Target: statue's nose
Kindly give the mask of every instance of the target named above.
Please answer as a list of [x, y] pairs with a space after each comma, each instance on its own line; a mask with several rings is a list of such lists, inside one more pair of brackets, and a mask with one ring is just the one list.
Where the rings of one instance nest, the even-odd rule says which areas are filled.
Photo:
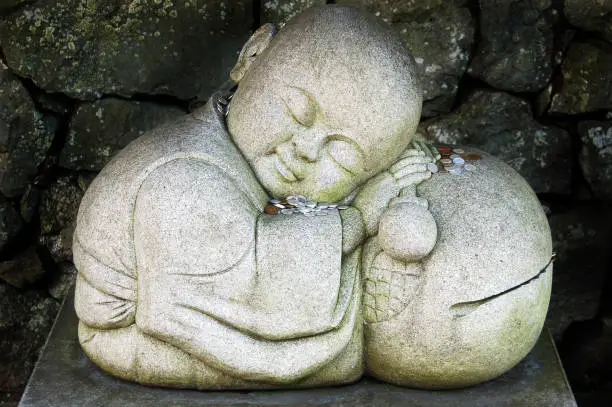
[[321, 149], [324, 145], [328, 137], [327, 132], [317, 129], [311, 128], [294, 136], [293, 140], [297, 157], [309, 162], [313, 162], [317, 160]]

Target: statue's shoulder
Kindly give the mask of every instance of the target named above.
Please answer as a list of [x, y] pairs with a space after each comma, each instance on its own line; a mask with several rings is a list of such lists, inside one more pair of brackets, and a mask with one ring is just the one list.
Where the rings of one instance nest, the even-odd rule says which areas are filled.
[[222, 167], [230, 166], [224, 158], [231, 156], [234, 161], [240, 158], [223, 123], [208, 105], [194, 112], [150, 130], [132, 142], [114, 156], [98, 175], [88, 190], [88, 196], [100, 194], [107, 196], [108, 192], [135, 188], [145, 180], [147, 176], [163, 165], [172, 161], [193, 159], [213, 162]]

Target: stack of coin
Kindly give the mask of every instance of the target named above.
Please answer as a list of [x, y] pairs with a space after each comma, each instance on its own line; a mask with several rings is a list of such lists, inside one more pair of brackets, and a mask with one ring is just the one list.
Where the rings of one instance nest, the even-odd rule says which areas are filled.
[[442, 158], [449, 158], [448, 155], [449, 157], [452, 153], [452, 148], [449, 146], [443, 145], [441, 145], [437, 147], [438, 151], [440, 154]]
[[444, 167], [449, 167], [453, 165], [453, 160], [449, 158], [442, 158], [441, 157], [440, 162]]
[[462, 174], [466, 171], [472, 171], [477, 168], [467, 161], [471, 162], [479, 160], [481, 156], [477, 154], [465, 154], [465, 150], [461, 148], [454, 148], [445, 145], [441, 145], [437, 147], [441, 157], [439, 161], [438, 172], [442, 174], [450, 173], [454, 175], [458, 175]]
[[349, 206], [336, 203], [329, 203], [323, 202], [319, 203], [315, 202], [310, 199], [300, 195], [290, 196], [282, 200], [274, 199], [269, 200], [268, 205], [264, 208], [264, 212], [271, 215], [281, 214], [285, 215], [300, 214], [311, 217], [312, 216], [324, 216], [335, 210], [340, 210], [347, 209]]
[[433, 163], [428, 163], [426, 167], [428, 168], [426, 169], [432, 173], [436, 173], [440, 170], [439, 169], [437, 164], [432, 162]]
[[230, 102], [232, 98], [234, 93], [232, 92], [224, 96], [220, 96], [218, 99], [216, 107], [218, 112], [224, 116], [226, 116], [229, 114], [230, 106]]

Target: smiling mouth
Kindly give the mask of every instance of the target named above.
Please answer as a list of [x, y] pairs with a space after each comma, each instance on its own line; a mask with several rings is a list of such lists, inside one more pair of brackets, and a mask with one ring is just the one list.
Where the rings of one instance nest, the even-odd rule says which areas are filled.
[[287, 182], [294, 182], [298, 180], [296, 176], [289, 168], [280, 158], [278, 154], [275, 157], [275, 167], [283, 179]]

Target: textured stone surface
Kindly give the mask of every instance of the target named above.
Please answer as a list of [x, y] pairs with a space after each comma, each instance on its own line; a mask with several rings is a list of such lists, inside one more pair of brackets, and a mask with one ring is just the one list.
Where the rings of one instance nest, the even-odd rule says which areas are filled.
[[[429, 200], [429, 209], [437, 224], [437, 240], [435, 250], [420, 263], [401, 263], [392, 252], [384, 251], [384, 235], [381, 229], [364, 247], [363, 272], [365, 283], [364, 310], [375, 304], [377, 315], [398, 301], [404, 304], [404, 311], [378, 319], [365, 326], [367, 370], [376, 377], [397, 384], [421, 388], [461, 387], [491, 379], [510, 369], [528, 353], [540, 334], [549, 301], [552, 277], [551, 255], [552, 245], [548, 224], [539, 201], [527, 183], [506, 164], [479, 150], [466, 147], [465, 154], [480, 154], [481, 159], [473, 162], [474, 169], [461, 175], [437, 173], [418, 186], [419, 197]], [[369, 289], [369, 285], [382, 270], [390, 276], [378, 280], [395, 282], [397, 278], [411, 275], [412, 281], [403, 283], [417, 287], [412, 293], [392, 287], [389, 293]]]
[[573, 42], [570, 46], [565, 59], [562, 64], [563, 83], [559, 92], [553, 96], [550, 113], [576, 114], [612, 108], [612, 94], [609, 90], [612, 86], [612, 77], [601, 73], [608, 72], [612, 69], [612, 52], [609, 45], [598, 43]]
[[560, 339], [563, 333], [570, 323], [593, 318], [596, 314], [602, 292], [604, 277], [609, 265], [609, 243], [612, 238], [612, 215], [607, 204], [594, 204], [586, 203], [573, 209], [560, 210], [552, 213], [549, 219], [550, 223], [554, 249], [557, 254], [550, 308], [547, 318], [547, 323], [555, 339]]
[[[88, 356], [106, 371], [125, 379], [151, 385], [205, 389], [259, 389], [332, 385], [357, 381], [364, 372], [364, 357], [370, 374], [401, 385], [446, 389], [472, 385], [505, 373], [526, 355], [540, 334], [550, 293], [550, 235], [541, 205], [527, 183], [507, 165], [485, 153], [471, 176], [433, 176], [426, 166], [438, 157], [437, 149], [415, 135], [422, 102], [415, 62], [390, 27], [361, 11], [336, 5], [310, 9], [291, 21], [272, 39], [266, 26], [252, 36], [239, 56], [239, 83], [226, 116], [220, 92], [206, 106], [177, 121], [160, 126], [128, 145], [98, 174], [81, 201], [73, 245], [77, 276], [75, 307], [80, 320], [79, 340]], [[317, 201], [344, 202], [324, 216], [264, 214], [268, 194], [278, 198], [301, 194]], [[362, 289], [365, 308], [373, 308], [368, 298], [375, 297], [374, 322], [362, 329]], [[411, 232], [424, 245], [398, 245]], [[402, 285], [399, 293], [387, 277], [399, 274]], [[289, 235], [298, 243], [279, 250]], [[383, 221], [392, 214], [405, 225]], [[365, 286], [360, 282], [363, 249]], [[412, 221], [426, 223], [428, 227], [409, 227]], [[231, 201], [231, 211], [219, 207]], [[447, 277], [450, 264], [457, 273]]]
[[32, 246], [24, 252], [17, 255], [14, 259], [0, 263], [0, 279], [3, 280], [10, 285], [17, 288], [23, 288], [39, 280], [44, 275], [45, 271], [39, 258], [36, 251], [36, 247]]
[[[359, 288], [357, 282], [354, 265], [341, 273], [340, 266], [341, 245], [339, 216], [317, 217], [317, 222], [300, 225], [299, 218], [258, 216], [267, 198], [217, 120], [215, 124], [212, 107], [207, 107], [206, 123], [191, 117], [175, 124], [181, 132], [166, 126], [130, 145], [93, 182], [82, 201], [73, 250], [80, 276], [77, 282], [77, 311], [81, 320], [80, 337], [85, 350], [94, 361], [120, 377], [151, 384], [212, 388], [260, 388], [272, 385], [242, 380], [260, 374], [272, 383], [295, 382], [313, 364], [322, 367], [299, 386], [352, 381], [361, 375], [360, 325], [356, 319]], [[277, 243], [282, 236], [303, 233], [302, 245], [308, 256], [292, 251], [278, 256]], [[186, 313], [180, 304], [172, 306], [174, 287], [181, 287], [183, 303], [198, 306], [199, 313]], [[233, 210], [220, 217], [217, 211], [218, 197], [234, 202]], [[198, 327], [202, 322], [218, 333], [213, 336], [200, 334]], [[205, 364], [193, 356], [214, 352], [216, 358]], [[159, 324], [158, 313], [173, 314], [169, 324]], [[234, 298], [254, 298], [257, 302], [233, 303], [225, 299]], [[342, 298], [337, 312], [334, 306], [339, 291], [351, 293]], [[257, 264], [253, 255], [255, 226], [257, 230]], [[177, 155], [182, 157], [162, 166], [163, 158]], [[124, 227], [133, 228], [133, 237], [123, 234]], [[331, 372], [324, 366], [336, 355]], [[253, 275], [259, 263], [266, 273]], [[304, 306], [310, 299], [317, 305], [316, 309]], [[139, 321], [134, 325], [136, 298]], [[138, 163], [127, 172], [125, 163]], [[322, 239], [313, 239], [316, 226]], [[315, 259], [317, 264], [309, 267], [308, 260]], [[133, 371], [137, 365], [150, 367]], [[142, 361], [131, 365], [132, 357]], [[140, 181], [147, 172], [146, 182]], [[136, 287], [136, 268], [139, 282]]]
[[8, 285], [0, 282], [0, 388], [4, 391], [20, 391], [25, 384], [32, 370], [59, 308], [59, 303], [37, 291], [21, 292]]
[[540, 124], [534, 120], [528, 103], [521, 99], [502, 92], [476, 91], [460, 107], [456, 113], [427, 121], [421, 124], [420, 130], [430, 138], [443, 143], [456, 144], [472, 144], [500, 158], [520, 173], [537, 193], [569, 193], [571, 170], [571, 148], [569, 135], [562, 129]]
[[[43, 235], [39, 237], [39, 243], [46, 247], [52, 259], [57, 263], [65, 261], [72, 261], [72, 243], [74, 232], [74, 223], [64, 228], [57, 234], [47, 235]], [[76, 219], [73, 219], [74, 222]]]
[[59, 164], [63, 167], [75, 170], [82, 170], [99, 171], [117, 152], [146, 131], [185, 114], [182, 110], [176, 107], [160, 105], [148, 102], [133, 102], [112, 98], [107, 98], [95, 102], [82, 104], [77, 110], [70, 123], [69, 135], [60, 155]]
[[427, 11], [423, 13], [406, 17], [404, 21], [399, 21], [393, 25], [408, 48], [414, 55], [422, 82], [424, 103], [422, 112], [423, 116], [428, 117], [447, 112], [451, 109], [457, 92], [459, 80], [466, 70], [471, 54], [471, 50], [474, 39], [474, 24], [469, 10], [451, 5], [445, 5]]
[[474, 23], [469, 9], [462, 7], [466, 1], [382, 1], [360, 0], [343, 0], [336, 3], [355, 6], [369, 11], [391, 25], [414, 56], [417, 63], [417, 71], [421, 77], [424, 101], [422, 115], [428, 117], [449, 111], [453, 104], [458, 87], [459, 80], [467, 68], [474, 39]]
[[[86, 405], [93, 404], [114, 407], [165, 406], [170, 404], [178, 407], [187, 406], [306, 406], [351, 407], [392, 406], [427, 407], [463, 407], [507, 405], [518, 407], [577, 407], [549, 335], [545, 331], [534, 349], [522, 363], [500, 378], [481, 385], [465, 389], [440, 392], [431, 392], [398, 387], [370, 379], [362, 380], [354, 385], [308, 390], [288, 390], [241, 392], [200, 392], [184, 390], [169, 390], [147, 387], [115, 379], [101, 371], [84, 355], [76, 338], [77, 319], [69, 295], [51, 335], [49, 342], [29, 383], [21, 403], [20, 407], [58, 407], [68, 405]], [[58, 387], [66, 390], [62, 392], [55, 391]]]
[[551, 21], [547, 11], [551, 5], [551, 0], [484, 0], [480, 2], [480, 39], [477, 50], [468, 70], [470, 74], [483, 80], [497, 89], [519, 92], [531, 92], [540, 90], [546, 86], [552, 74], [553, 34]]
[[612, 201], [612, 122], [586, 121], [578, 124], [578, 129], [582, 142], [582, 148], [579, 156], [579, 160], [582, 171], [595, 196], [604, 199]]
[[571, 24], [582, 29], [599, 33], [608, 41], [612, 41], [612, 1], [608, 0], [564, 0], [564, 13]]
[[44, 117], [37, 111], [27, 91], [20, 81], [0, 62], [0, 192], [6, 196], [13, 197], [23, 193], [28, 183], [36, 173], [38, 165], [42, 162], [53, 139], [55, 128], [55, 123]]
[[226, 2], [199, 0], [176, 2], [165, 0], [120, 0], [111, 2], [104, 0], [89, 1], [81, 0], [42, 0], [20, 9], [0, 23], [0, 44], [9, 66], [21, 76], [30, 78], [45, 91], [60, 92], [79, 99], [94, 99], [103, 94], [116, 94], [128, 96], [138, 93], [174, 95], [185, 100], [200, 95], [204, 100], [216, 87], [227, 80], [227, 75], [241, 44], [247, 37], [252, 25], [252, 4], [249, 0]]
[[73, 227], [76, 220], [77, 211], [84, 192], [77, 180], [77, 175], [66, 175], [58, 178], [47, 188], [42, 192], [41, 201], [39, 211], [41, 226], [41, 233], [47, 235], [57, 233], [63, 229]]
[[445, 4], [449, 5], [462, 6], [466, 4], [469, 0], [450, 0], [446, 1], [442, 0], [385, 0], [381, 1], [377, 0], [336, 0], [335, 3], [339, 4], [348, 5], [361, 8], [366, 10], [388, 23], [392, 23], [408, 19], [415, 15], [432, 10], [441, 5]]
[[260, 14], [261, 23], [273, 23], [277, 28], [281, 28], [289, 19], [295, 16], [307, 8], [316, 5], [321, 5], [326, 4], [326, 0], [263, 0], [261, 3], [261, 16]]

